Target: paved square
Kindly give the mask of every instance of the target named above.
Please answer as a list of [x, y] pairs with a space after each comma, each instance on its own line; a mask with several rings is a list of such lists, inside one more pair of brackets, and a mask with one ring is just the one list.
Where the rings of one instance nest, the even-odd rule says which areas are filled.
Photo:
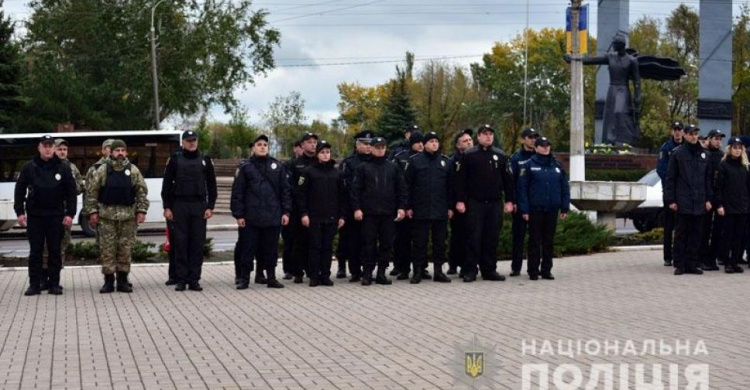
[[[525, 276], [502, 282], [453, 283], [446, 285], [426, 281], [416, 286], [400, 280], [393, 285], [364, 287], [337, 280], [333, 288], [288, 284], [278, 291], [257, 285], [243, 291], [234, 290], [232, 264], [205, 264], [202, 292], [176, 292], [164, 285], [166, 266], [135, 266], [131, 275], [135, 293], [98, 294], [102, 279], [99, 268], [66, 268], [61, 275], [65, 295], [23, 297], [28, 278], [25, 270], [0, 269], [0, 389], [167, 389], [171, 388], [248, 389], [421, 389], [454, 388], [454, 376], [464, 377], [464, 348], [475, 339], [489, 347], [483, 379], [494, 379], [486, 388], [521, 389], [523, 364], [549, 364], [548, 382], [554, 390], [553, 373], [561, 364], [574, 364], [583, 372], [583, 389], [593, 375], [593, 364], [614, 364], [614, 388], [620, 388], [622, 362], [627, 364], [628, 388], [636, 388], [637, 364], [646, 364], [644, 379], [669, 385], [669, 364], [679, 364], [680, 389], [687, 385], [684, 369], [691, 364], [709, 364], [711, 389], [750, 389], [749, 274], [733, 275], [715, 272], [700, 276], [673, 276], [670, 268], [662, 267], [660, 251], [609, 253], [555, 260], [555, 281], [531, 281]], [[576, 342], [619, 343], [619, 354], [576, 353]], [[691, 342], [690, 353], [658, 355], [659, 339], [674, 347], [678, 343]], [[559, 356], [558, 341], [573, 344], [573, 356]], [[523, 354], [522, 340], [535, 341], [537, 355]], [[656, 340], [656, 354], [641, 354], [645, 340]], [[624, 353], [627, 341], [633, 340], [637, 355]], [[660, 380], [652, 369], [654, 362], [665, 367]], [[541, 350], [546, 340], [555, 347], [553, 354]], [[596, 389], [604, 388], [604, 373], [600, 371]], [[692, 353], [702, 341], [708, 353]], [[506, 274], [510, 263], [500, 263], [499, 269]], [[569, 384], [576, 379], [570, 372], [564, 376]], [[540, 380], [532, 375], [532, 385], [538, 388]]]

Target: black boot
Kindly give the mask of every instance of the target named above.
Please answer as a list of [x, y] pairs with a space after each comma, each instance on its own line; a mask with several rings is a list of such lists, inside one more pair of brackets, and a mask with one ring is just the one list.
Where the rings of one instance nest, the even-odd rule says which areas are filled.
[[39, 284], [36, 282], [32, 282], [27, 289], [24, 294], [26, 296], [30, 296], [37, 295], [41, 294], [41, 290]]
[[[410, 281], [410, 284], [417, 284], [421, 283], [422, 279], [422, 274], [416, 271]], [[400, 275], [399, 276], [400, 278]]]
[[372, 269], [373, 268], [365, 267], [361, 276], [361, 283], [363, 286], [367, 286], [371, 285], [373, 280], [372, 275]]
[[[377, 273], [375, 281], [376, 284], [385, 285], [391, 285], [392, 281], [386, 277], [385, 272], [386, 271], [384, 267], [379, 267], [377, 271]], [[407, 276], [408, 278], [408, 274], [407, 272]]]
[[269, 278], [268, 280], [267, 278], [267, 287], [270, 288], [284, 288], [284, 285], [280, 283], [277, 279], [273, 278]]
[[237, 290], [241, 290], [248, 289], [249, 287], [249, 280], [241, 278], [239, 278], [236, 287]]
[[266, 284], [268, 283], [268, 279], [265, 277], [264, 272], [264, 271], [259, 269], [256, 273], [255, 278], [254, 280], [255, 284]]
[[133, 292], [132, 284], [128, 281], [128, 272], [118, 272], [117, 275], [117, 284], [116, 289], [118, 292], [122, 292], [129, 293]]
[[342, 260], [338, 260], [338, 270], [336, 276], [337, 279], [343, 279], [347, 277], [346, 270], [346, 261]]
[[105, 277], [105, 282], [103, 286], [100, 290], [100, 293], [104, 294], [105, 293], [112, 293], [115, 289], [114, 284], [115, 280], [115, 276], [112, 274], [105, 274], [104, 279]]
[[448, 276], [441, 272], [436, 272], [434, 276], [433, 277], [433, 282], [449, 283], [452, 281], [451, 280]]

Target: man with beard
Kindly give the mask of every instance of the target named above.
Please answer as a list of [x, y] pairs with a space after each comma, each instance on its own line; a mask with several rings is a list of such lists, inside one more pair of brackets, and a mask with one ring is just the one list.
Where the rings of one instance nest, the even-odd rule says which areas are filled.
[[[113, 141], [111, 145], [112, 154], [109, 160], [94, 171], [88, 184], [84, 214], [89, 216], [89, 223], [93, 226], [97, 226], [100, 240], [100, 258], [105, 282], [99, 293], [112, 293], [115, 289], [115, 273], [117, 281], [116, 291], [129, 293], [133, 291], [132, 286], [128, 279], [131, 263], [131, 252], [136, 240], [137, 225], [144, 223], [149, 204], [147, 197], [148, 187], [139, 169], [128, 161], [125, 142], [119, 139]], [[196, 290], [196, 285], [190, 288]]]

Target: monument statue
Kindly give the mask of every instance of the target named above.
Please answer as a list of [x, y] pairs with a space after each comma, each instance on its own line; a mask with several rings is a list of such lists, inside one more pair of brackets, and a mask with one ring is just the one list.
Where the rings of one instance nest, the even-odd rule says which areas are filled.
[[[626, 49], [626, 40], [622, 34], [618, 34], [613, 38], [611, 51], [602, 56], [580, 58], [584, 65], [608, 65], [610, 81], [604, 109], [603, 134], [603, 142], [617, 145], [628, 144], [633, 145], [639, 137], [640, 133], [639, 124], [642, 100], [641, 95], [641, 79], [668, 80], [675, 80], [685, 75], [685, 71], [673, 59], [654, 56], [639, 56], [637, 51], [633, 49]], [[632, 98], [629, 85], [632, 80], [633, 91]], [[568, 63], [571, 57], [566, 54], [564, 58]]]

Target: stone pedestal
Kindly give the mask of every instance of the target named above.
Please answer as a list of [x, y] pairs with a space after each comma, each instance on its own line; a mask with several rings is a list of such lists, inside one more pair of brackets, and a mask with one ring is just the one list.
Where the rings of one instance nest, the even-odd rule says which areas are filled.
[[646, 199], [646, 184], [634, 182], [603, 182], [588, 181], [584, 182], [570, 182], [571, 202], [578, 210], [597, 211], [597, 222], [615, 230], [616, 215], [634, 209]]
[[706, 134], [712, 129], [718, 129], [727, 134], [731, 134], [732, 114], [732, 0], [700, 0], [700, 46], [699, 95], [697, 115], [702, 134]]

